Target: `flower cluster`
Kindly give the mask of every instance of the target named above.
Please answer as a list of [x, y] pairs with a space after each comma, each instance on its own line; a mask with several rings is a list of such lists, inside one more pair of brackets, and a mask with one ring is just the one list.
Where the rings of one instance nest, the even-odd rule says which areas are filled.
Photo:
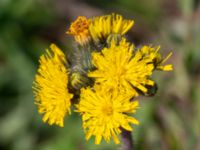
[[172, 54], [170, 53], [167, 57], [163, 58], [159, 52], [160, 47], [154, 47], [146, 45], [137, 48], [125, 38], [125, 34], [130, 30], [135, 21], [125, 19], [120, 15], [116, 14], [112, 14], [88, 19], [83, 16], [78, 17], [71, 25], [66, 33], [73, 36], [78, 46], [74, 51], [74, 55], [67, 60], [63, 52], [54, 44], [50, 45], [51, 51], [47, 50], [45, 54], [40, 57], [38, 72], [36, 75], [33, 87], [35, 98], [35, 102], [38, 107], [39, 113], [43, 114], [43, 121], [63, 127], [64, 125], [64, 119], [66, 115], [70, 114], [71, 105], [75, 106], [75, 112], [79, 113], [82, 117], [83, 127], [87, 141], [91, 136], [95, 136], [95, 144], [99, 144], [103, 138], [107, 143], [112, 138], [116, 144], [120, 143], [118, 136], [123, 130], [132, 131], [132, 124], [138, 125], [139, 121], [134, 116], [139, 106], [138, 100], [136, 100], [139, 95], [148, 95], [151, 88], [157, 85], [151, 77], [155, 70], [170, 71], [173, 69], [171, 64], [164, 64]]

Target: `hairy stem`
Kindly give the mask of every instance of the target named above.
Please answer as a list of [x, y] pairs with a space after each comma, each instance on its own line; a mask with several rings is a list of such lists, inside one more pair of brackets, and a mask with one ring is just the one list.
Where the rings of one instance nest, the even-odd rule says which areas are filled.
[[123, 129], [121, 134], [122, 140], [122, 150], [134, 150], [134, 145], [132, 137], [131, 132]]

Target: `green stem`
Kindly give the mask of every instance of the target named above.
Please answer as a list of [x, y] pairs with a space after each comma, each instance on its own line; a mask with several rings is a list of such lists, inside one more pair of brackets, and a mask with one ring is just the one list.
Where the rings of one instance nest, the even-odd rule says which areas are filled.
[[134, 143], [132, 137], [131, 132], [123, 129], [121, 134], [122, 140], [122, 150], [134, 150]]

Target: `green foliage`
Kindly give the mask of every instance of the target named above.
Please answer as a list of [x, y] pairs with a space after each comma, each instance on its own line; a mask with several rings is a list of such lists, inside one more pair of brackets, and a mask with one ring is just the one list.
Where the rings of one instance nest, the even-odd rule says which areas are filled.
[[[133, 136], [135, 141], [136, 149], [159, 149], [186, 150], [190, 149], [194, 150], [200, 148], [198, 144], [200, 136], [200, 108], [200, 49], [200, 14], [196, 12], [199, 7], [198, 1], [190, 0], [179, 0], [178, 2], [170, 1], [171, 5], [174, 6], [177, 13], [168, 15], [165, 11], [170, 8], [164, 5], [164, 1], [154, 0], [151, 2], [147, 0], [115, 0], [94, 1], [88, 0], [79, 3], [84, 3], [95, 9], [99, 9], [106, 12], [119, 12], [127, 15], [138, 21], [136, 27], [140, 26], [144, 28], [134, 28], [130, 33], [130, 40], [138, 39], [144, 42], [160, 43], [162, 50], [172, 50], [174, 54], [171, 59], [172, 64], [174, 64], [174, 71], [166, 74], [166, 76], [159, 71], [154, 79], [159, 83], [158, 91], [155, 97], [140, 98], [140, 108], [136, 115], [141, 124], [134, 128]], [[92, 140], [86, 142], [83, 131], [81, 128], [81, 119], [74, 113], [66, 119], [65, 128], [60, 128], [46, 125], [42, 121], [33, 102], [32, 85], [38, 62], [39, 55], [44, 52], [43, 50], [48, 47], [51, 42], [56, 42], [65, 48], [72, 43], [66, 43], [65, 27], [69, 25], [68, 19], [73, 16], [66, 14], [62, 14], [56, 6], [57, 3], [68, 3], [71, 1], [31, 0], [1, 0], [0, 3], [0, 149], [11, 150], [85, 150], [110, 150], [119, 148], [114, 143], [108, 144], [104, 143], [97, 147]], [[143, 35], [151, 33], [152, 37], [146, 36], [138, 36], [138, 32]], [[58, 28], [61, 27], [62, 33]], [[142, 25], [144, 22], [147, 26]], [[76, 16], [81, 14], [73, 14]]]

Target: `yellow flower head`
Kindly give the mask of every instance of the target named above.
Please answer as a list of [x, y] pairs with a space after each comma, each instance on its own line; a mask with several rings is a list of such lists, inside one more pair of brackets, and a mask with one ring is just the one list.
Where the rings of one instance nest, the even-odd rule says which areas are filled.
[[109, 142], [112, 137], [114, 141], [117, 144], [119, 144], [118, 134], [122, 133], [121, 132], [121, 128], [123, 128], [129, 131], [132, 131], [132, 127], [128, 124], [139, 124], [138, 119], [137, 121], [134, 117], [127, 115], [129, 114], [133, 114], [135, 113], [137, 108], [138, 108], [138, 101], [131, 101], [132, 95], [127, 93], [121, 92], [117, 89], [115, 89], [105, 92], [106, 86], [102, 86], [97, 88], [97, 87], [93, 90], [89, 88], [84, 89], [81, 89], [81, 95], [79, 104], [77, 106], [77, 111], [81, 113], [83, 122], [83, 127], [86, 133], [86, 139], [88, 140], [92, 135], [95, 136], [95, 144], [100, 144], [102, 138], [104, 138], [106, 142]]
[[154, 82], [148, 78], [151, 76], [154, 67], [152, 63], [152, 60], [148, 58], [144, 59], [142, 59], [142, 57], [141, 53], [133, 51], [134, 47], [123, 38], [119, 43], [120, 44], [116, 44], [113, 40], [110, 47], [109, 48], [105, 48], [100, 52], [93, 52], [92, 55], [92, 60], [93, 64], [96, 68], [97, 69], [93, 71], [88, 73], [88, 76], [94, 78], [96, 83], [106, 84], [109, 87], [113, 88], [117, 88], [122, 87], [126, 89], [131, 89], [132, 93], [136, 93], [136, 90], [132, 87], [134, 87], [144, 92], [147, 92], [147, 87], [146, 89], [145, 85], [154, 85]]
[[89, 29], [89, 24], [90, 24], [88, 19], [87, 18], [83, 16], [79, 16], [71, 25], [69, 29], [66, 33], [74, 36], [74, 37], [76, 41], [77, 42], [82, 45], [83, 45], [89, 42], [90, 38]]
[[60, 126], [63, 127], [64, 118], [67, 113], [70, 113], [71, 99], [73, 95], [69, 93], [67, 88], [68, 80], [68, 72], [65, 66], [66, 62], [65, 56], [64, 54], [56, 45], [52, 44], [50, 47], [52, 51], [46, 50], [46, 54], [42, 55], [39, 60], [40, 64], [37, 75], [36, 75], [33, 87], [35, 96], [35, 101], [38, 106], [38, 109], [39, 113], [44, 114], [43, 119], [44, 122], [48, 122], [50, 125], [55, 124]]
[[140, 49], [139, 50], [144, 57], [148, 57], [153, 60], [154, 66], [155, 64], [155, 69], [166, 71], [170, 71], [174, 69], [173, 68], [172, 64], [164, 65], [165, 66], [161, 65], [164, 63], [171, 57], [172, 53], [169, 53], [167, 57], [166, 58], [162, 58], [161, 54], [158, 52], [160, 48], [160, 46], [159, 46], [156, 48], [155, 48], [148, 46], [144, 46]]
[[116, 14], [111, 14], [113, 15], [108, 15], [97, 17], [90, 19], [91, 22], [89, 26], [90, 33], [94, 41], [98, 42], [102, 40], [106, 40], [109, 35], [114, 34], [118, 34], [123, 35], [133, 26], [134, 22], [133, 20], [129, 20], [123, 19], [124, 18], [120, 15]]

